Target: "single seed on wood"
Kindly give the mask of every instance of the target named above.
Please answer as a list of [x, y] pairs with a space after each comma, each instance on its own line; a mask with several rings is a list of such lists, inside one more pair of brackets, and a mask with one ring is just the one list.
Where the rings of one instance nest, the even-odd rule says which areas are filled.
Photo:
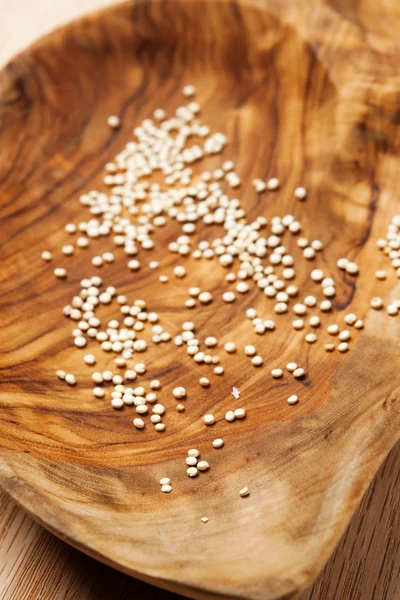
[[345, 269], [348, 274], [354, 275], [358, 274], [359, 270], [359, 269], [358, 265], [354, 262], [349, 261], [347, 264]]
[[84, 362], [89, 365], [93, 365], [96, 363], [96, 359], [94, 355], [90, 354], [88, 354], [84, 356]]
[[315, 258], [315, 250], [311, 247], [306, 247], [303, 252], [303, 256], [308, 260], [313, 260], [311, 259]]
[[212, 297], [211, 293], [207, 292], [201, 292], [198, 297], [199, 301], [203, 304], [208, 304], [212, 301]]
[[56, 268], [55, 267], [54, 272], [55, 277], [62, 279], [66, 278], [67, 276], [67, 270], [64, 268]]
[[199, 457], [200, 453], [197, 449], [192, 449], [188, 450], [188, 456], [195, 457], [195, 458]]
[[278, 179], [274, 177], [275, 178], [271, 178], [266, 182], [267, 189], [271, 191], [276, 190], [279, 188], [280, 183]]
[[375, 273], [376, 278], [380, 280], [382, 280], [386, 279], [387, 275], [387, 274], [386, 270], [377, 270]]
[[338, 336], [338, 339], [342, 341], [346, 341], [346, 340], [350, 339], [351, 335], [349, 331], [348, 330], [344, 330], [340, 332]]
[[115, 409], [119, 409], [123, 407], [124, 405], [124, 400], [123, 400], [120, 398], [114, 397], [116, 398], [112, 398], [111, 402], [111, 406]]
[[186, 270], [184, 266], [179, 265], [173, 268], [175, 269], [173, 270], [174, 274], [177, 278], [182, 278], [186, 276]]
[[386, 310], [388, 315], [391, 316], [396, 316], [398, 313], [398, 307], [393, 304], [389, 304], [391, 305], [388, 305]]
[[185, 406], [182, 404], [177, 404], [176, 407], [175, 407], [178, 412], [183, 412], [185, 410]]
[[236, 300], [236, 296], [234, 292], [230, 291], [226, 291], [228, 292], [224, 292], [222, 296], [223, 301], [227, 303], [231, 303], [235, 301]]
[[249, 488], [247, 487], [242, 488], [239, 492], [239, 494], [241, 497], [245, 497], [249, 495]]
[[345, 323], [349, 325], [353, 325], [356, 323], [357, 319], [356, 315], [353, 313], [349, 313], [345, 315], [344, 319]]
[[278, 314], [282, 314], [286, 313], [288, 309], [288, 305], [284, 302], [278, 302], [274, 307], [274, 311]]
[[354, 324], [354, 327], [357, 329], [362, 329], [364, 326], [363, 320], [359, 319], [361, 320], [357, 320]]
[[105, 396], [105, 392], [102, 388], [96, 387], [94, 388], [93, 389], [93, 393], [95, 397], [101, 398]]
[[314, 269], [311, 273], [311, 279], [316, 282], [321, 282], [324, 278], [324, 274], [322, 270], [318, 269]]
[[233, 353], [236, 352], [236, 346], [234, 342], [226, 342], [224, 346], [225, 351], [229, 353]]
[[272, 369], [271, 374], [273, 378], [279, 378], [283, 376], [283, 370], [279, 368], [275, 368], [277, 369]]
[[141, 429], [142, 429], [146, 426], [145, 425], [144, 421], [140, 418], [137, 418], [133, 419], [133, 424], [136, 428]]
[[293, 329], [299, 330], [303, 328], [304, 326], [304, 321], [301, 319], [297, 319], [292, 322]]
[[252, 345], [246, 345], [244, 349], [244, 353], [249, 356], [254, 356], [256, 353], [256, 348]]
[[212, 443], [213, 447], [217, 449], [222, 447], [224, 444], [224, 443], [223, 439], [219, 438], [216, 438]]
[[206, 470], [209, 468], [209, 463], [206, 461], [199, 461], [197, 464], [197, 469], [201, 471], [205, 471]]
[[163, 423], [157, 423], [155, 426], [156, 431], [164, 431], [165, 429], [165, 424]]
[[341, 352], [347, 352], [347, 351], [349, 347], [347, 343], [345, 342], [341, 342], [337, 347], [338, 351]]
[[224, 368], [221, 366], [216, 366], [214, 369], [214, 374], [218, 375], [222, 375], [224, 372]]
[[315, 334], [311, 333], [310, 333], [305, 336], [305, 340], [306, 342], [311, 344], [316, 342], [318, 338], [317, 337]]
[[347, 264], [348, 266], [349, 260], [346, 258], [339, 258], [336, 264], [339, 269], [346, 270]]
[[327, 297], [334, 297], [336, 293], [335, 287], [333, 286], [327, 286], [323, 287], [323, 294]]
[[286, 368], [289, 372], [293, 373], [297, 368], [297, 363], [293, 362], [289, 362], [291, 363], [287, 363]]
[[317, 300], [314, 296], [308, 295], [310, 296], [306, 296], [304, 300], [304, 305], [311, 307], [315, 306], [317, 302]]
[[238, 283], [236, 287], [237, 292], [242, 293], [247, 293], [249, 289], [249, 287], [247, 283], [243, 281], [242, 281]]
[[313, 240], [311, 243], [312, 248], [317, 251], [318, 251], [322, 250], [323, 246], [323, 245], [322, 241], [318, 240]]
[[327, 332], [331, 335], [337, 335], [339, 331], [339, 326], [336, 324], [332, 324], [327, 327]]
[[383, 300], [379, 297], [375, 297], [371, 300], [370, 304], [373, 309], [378, 310], [382, 308], [383, 306]]
[[257, 367], [262, 366], [263, 362], [263, 358], [261, 356], [257, 355], [252, 357], [251, 361], [253, 365], [253, 366]]
[[326, 343], [324, 346], [325, 351], [330, 352], [334, 351], [335, 347], [335, 344], [330, 343]]
[[186, 464], [189, 466], [196, 466], [198, 461], [197, 462], [197, 457], [192, 456], [188, 456], [185, 460]]
[[305, 375], [305, 371], [302, 367], [295, 369], [293, 372], [293, 376], [296, 378], [300, 378], [304, 376]]
[[201, 377], [199, 380], [200, 385], [203, 387], [208, 387], [210, 386], [210, 382], [208, 378], [206, 377]]
[[235, 415], [233, 411], [228, 411], [225, 415], [225, 419], [229, 422], [231, 422], [235, 420]]
[[82, 348], [86, 346], [87, 342], [86, 338], [83, 336], [78, 336], [74, 338], [74, 343], [77, 347]]
[[175, 398], [186, 398], [186, 391], [184, 387], [179, 386], [173, 389], [172, 393]]
[[240, 419], [244, 418], [246, 416], [246, 412], [245, 409], [241, 408], [239, 408], [234, 410], [234, 417]]
[[42, 260], [48, 262], [52, 260], [52, 255], [50, 251], [43, 251], [41, 255]]
[[194, 96], [196, 92], [196, 88], [192, 85], [185, 85], [183, 89], [183, 93], [185, 97], [192, 97]]
[[291, 395], [287, 400], [288, 404], [292, 405], [297, 403], [298, 401], [298, 396], [296, 395]]
[[170, 493], [172, 491], [172, 487], [168, 484], [165, 484], [161, 486], [161, 491], [164, 493]]
[[61, 380], [65, 380], [66, 374], [63, 370], [57, 370], [56, 374], [59, 379]]
[[70, 374], [66, 374], [65, 376], [65, 380], [67, 384], [72, 386], [76, 384], [76, 379], [74, 375]]
[[310, 326], [314, 327], [318, 327], [320, 324], [320, 318], [317, 316], [312, 316], [311, 318], [310, 316], [309, 322]]
[[107, 120], [107, 123], [109, 127], [114, 129], [119, 128], [120, 124], [120, 120], [118, 116], [114, 115], [110, 115]]
[[300, 200], [304, 200], [306, 198], [307, 194], [307, 190], [303, 187], [299, 187], [295, 189], [294, 194], [295, 198]]
[[203, 418], [205, 424], [207, 425], [211, 425], [215, 423], [215, 418], [213, 414], [206, 414]]
[[331, 310], [332, 306], [332, 304], [330, 300], [324, 300], [320, 302], [319, 306], [320, 308], [323, 312], [327, 312]]
[[187, 469], [187, 473], [189, 477], [196, 477], [198, 474], [198, 469], [195, 467], [190, 467]]
[[293, 306], [293, 312], [297, 315], [305, 315], [307, 312], [307, 308], [304, 304], [298, 303]]
[[152, 408], [152, 410], [153, 414], [162, 415], [165, 413], [165, 409], [164, 405], [160, 404], [155, 404]]

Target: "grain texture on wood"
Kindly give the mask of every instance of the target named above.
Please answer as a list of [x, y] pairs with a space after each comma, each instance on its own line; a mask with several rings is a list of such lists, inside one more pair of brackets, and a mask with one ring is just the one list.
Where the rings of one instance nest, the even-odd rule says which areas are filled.
[[[358, 23], [327, 3], [223, 2], [168, 2], [131, 3], [84, 19], [46, 38], [9, 64], [1, 78], [1, 188], [4, 249], [2, 375], [4, 386], [0, 415], [1, 477], [5, 490], [40, 522], [79, 548], [127, 572], [197, 598], [209, 594], [248, 598], [291, 598], [310, 583], [334, 549], [371, 478], [399, 435], [399, 322], [367, 309], [378, 259], [373, 241], [383, 234], [397, 206], [394, 183], [398, 168], [397, 50], [393, 41], [373, 30], [369, 40]], [[122, 419], [102, 403], [93, 401], [80, 354], [68, 347], [69, 326], [59, 313], [82, 278], [88, 275], [87, 256], [80, 254], [66, 285], [55, 281], [38, 257], [45, 247], [55, 248], [67, 238], [61, 233], [64, 223], [83, 218], [76, 196], [101, 184], [101, 168], [128, 141], [132, 127], [159, 106], [174, 108], [181, 102], [180, 88], [189, 81], [196, 84], [207, 122], [226, 133], [233, 142], [229, 157], [235, 158], [244, 183], [242, 194], [250, 219], [261, 213], [269, 218], [278, 212], [275, 204], [260, 205], [250, 193], [252, 177], [278, 175], [283, 183], [278, 213], [292, 212], [302, 220], [312, 237], [330, 240], [320, 264], [331, 270], [340, 255], [356, 258], [363, 271], [357, 281], [343, 277], [335, 307], [345, 310], [352, 302], [367, 324], [347, 357], [327, 356], [320, 347], [306, 350], [308, 376], [302, 389], [303, 400], [295, 410], [281, 403], [282, 389], [250, 369], [240, 356], [230, 359], [226, 376], [207, 392], [192, 387], [193, 367], [184, 355], [171, 369], [170, 358], [158, 351], [149, 377], [163, 375], [166, 404], [177, 379], [191, 390], [190, 413], [169, 416], [167, 436], [132, 432], [130, 415]], [[116, 266], [103, 269], [102, 276], [133, 297], [154, 297], [154, 306], [172, 329], [181, 323], [185, 288], [207, 277], [207, 289], [220, 290], [224, 274], [201, 264], [180, 287], [168, 292], [155, 285], [147, 269], [133, 282], [120, 254]], [[240, 430], [222, 424], [218, 431], [227, 442], [200, 488], [183, 478], [179, 459], [191, 445], [209, 446], [210, 434], [202, 425], [202, 413], [212, 405], [222, 414], [233, 404], [229, 391], [233, 383], [242, 389], [249, 415]], [[224, 341], [232, 336], [242, 345], [250, 336], [240, 320], [219, 303], [200, 311], [199, 330], [202, 336], [217, 330]], [[266, 365], [267, 373], [279, 355], [283, 363], [306, 356], [287, 341], [290, 329], [284, 325]], [[55, 370], [62, 364], [83, 383], [72, 391], [54, 379]], [[167, 472], [179, 483], [170, 497], [161, 497], [157, 480]], [[291, 193], [300, 181], [311, 190], [306, 205], [299, 207]], [[122, 130], [110, 133], [104, 123], [109, 113], [122, 114]], [[236, 495], [243, 483], [251, 486], [252, 494], [244, 501]], [[254, 293], [240, 302], [240, 308], [261, 303]], [[390, 298], [396, 282], [390, 278], [382, 295]], [[162, 266], [170, 271], [176, 260], [166, 255]], [[199, 520], [206, 513], [210, 520], [206, 527]]]

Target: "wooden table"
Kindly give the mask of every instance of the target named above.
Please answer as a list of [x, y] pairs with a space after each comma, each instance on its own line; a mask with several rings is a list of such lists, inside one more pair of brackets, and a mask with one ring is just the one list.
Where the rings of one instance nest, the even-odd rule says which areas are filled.
[[[0, 600], [113, 600], [162, 598], [166, 600], [177, 596], [131, 578], [101, 564], [66, 545], [31, 520], [0, 492]], [[392, 451], [373, 481], [337, 550], [312, 588], [303, 593], [299, 600], [396, 600], [400, 595], [400, 443]], [[4, 63], [33, 40], [52, 28], [85, 12], [111, 3], [109, 0], [46, 0], [0, 0], [1, 17], [0, 28], [0, 64]], [[356, 6], [355, 0], [348, 0], [346, 10]], [[333, 5], [342, 4], [332, 0]]]

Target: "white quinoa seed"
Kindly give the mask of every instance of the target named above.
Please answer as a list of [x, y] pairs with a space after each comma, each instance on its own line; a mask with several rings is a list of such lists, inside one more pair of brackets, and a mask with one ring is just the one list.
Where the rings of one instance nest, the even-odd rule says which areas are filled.
[[234, 410], [234, 417], [238, 419], [241, 419], [245, 417], [246, 416], [246, 412], [245, 409], [241, 408], [239, 408]]
[[197, 469], [200, 471], [204, 471], [209, 469], [209, 463], [206, 461], [199, 461], [197, 464]]
[[383, 306], [383, 300], [379, 297], [375, 297], [371, 299], [370, 305], [371, 307], [376, 310], [380, 310]]
[[219, 438], [215, 438], [212, 443], [213, 447], [217, 449], [221, 448], [224, 444], [224, 443], [223, 439]]
[[300, 367], [301, 368], [296, 368], [293, 372], [293, 376], [296, 378], [301, 378], [305, 375], [305, 371], [304, 369]]
[[306, 333], [305, 340], [306, 342], [311, 344], [316, 342], [318, 338], [317, 337], [315, 334], [311, 333], [307, 334]]
[[76, 379], [74, 375], [70, 374], [66, 374], [64, 379], [68, 385], [73, 386], [76, 384]]
[[274, 368], [276, 369], [272, 369], [271, 374], [273, 378], [281, 378], [283, 375], [283, 370], [279, 368]]
[[225, 415], [225, 419], [229, 422], [231, 422], [235, 420], [235, 415], [233, 411], [228, 411]]
[[215, 418], [213, 414], [206, 414], [203, 418], [205, 424], [207, 425], [211, 425], [215, 423]]
[[241, 497], [245, 497], [248, 496], [250, 492], [249, 493], [249, 488], [247, 487], [242, 488], [239, 492], [239, 494]]
[[224, 350], [228, 353], [232, 353], [236, 352], [236, 344], [233, 342], [226, 342], [224, 346]]
[[303, 187], [299, 187], [295, 189], [294, 194], [295, 198], [299, 200], [305, 200], [307, 196], [307, 190]]
[[326, 343], [324, 346], [325, 351], [330, 352], [334, 351], [335, 347], [335, 344], [330, 343]]
[[292, 405], [297, 403], [298, 401], [298, 396], [296, 395], [290, 395], [287, 400], [288, 404]]
[[55, 278], [64, 279], [67, 277], [67, 270], [64, 268], [55, 268], [54, 271]]
[[256, 367], [262, 366], [263, 362], [263, 358], [261, 356], [257, 355], [251, 358], [252, 365]]

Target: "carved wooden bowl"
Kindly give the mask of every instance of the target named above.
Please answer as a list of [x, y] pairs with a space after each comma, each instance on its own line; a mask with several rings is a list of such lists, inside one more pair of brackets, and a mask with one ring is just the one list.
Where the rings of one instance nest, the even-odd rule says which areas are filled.
[[[47, 36], [12, 61], [0, 75], [0, 179], [2, 242], [2, 391], [0, 405], [0, 483], [13, 499], [47, 529], [90, 555], [136, 577], [195, 598], [290, 599], [311, 583], [334, 549], [373, 475], [399, 436], [400, 374], [399, 319], [369, 308], [372, 296], [382, 296], [386, 305], [400, 290], [388, 257], [375, 248], [399, 206], [396, 184], [399, 170], [398, 69], [392, 50], [376, 43], [321, 2], [138, 0], [85, 17]], [[151, 257], [161, 261], [157, 274], [145, 265], [138, 273], [129, 272], [123, 250], [116, 249], [116, 262], [98, 271], [89, 264], [92, 256], [113, 248], [111, 240], [95, 241], [90, 249], [64, 258], [58, 248], [71, 240], [63, 225], [87, 218], [87, 210], [78, 203], [79, 194], [102, 186], [103, 168], [132, 136], [132, 129], [159, 106], [171, 112], [184, 101], [181, 88], [188, 83], [196, 85], [203, 121], [229, 137], [226, 158], [234, 159], [243, 183], [237, 192], [249, 217], [292, 214], [303, 223], [303, 234], [326, 244], [312, 264], [300, 260], [296, 272], [301, 295], [317, 291], [307, 275], [314, 266], [334, 274], [338, 285], [332, 313], [323, 314], [323, 328], [353, 311], [364, 320], [364, 330], [353, 330], [348, 354], [324, 352], [322, 327], [318, 344], [304, 344], [304, 331], [294, 331], [288, 315], [276, 316], [256, 286], [230, 306], [221, 301], [225, 271], [217, 262], [183, 260], [189, 275], [180, 281], [172, 276], [172, 267], [183, 262], [165, 249], [178, 232], [172, 227], [159, 230]], [[170, 344], [150, 348], [145, 383], [158, 376], [163, 382], [160, 398], [167, 408], [165, 433], [132, 427], [132, 410], [114, 411], [108, 401], [93, 398], [89, 370], [71, 340], [71, 324], [62, 314], [62, 308], [79, 289], [80, 280], [96, 273], [131, 299], [145, 298], [171, 332], [176, 333], [184, 320], [195, 320], [199, 336], [217, 335], [220, 345], [233, 338], [239, 348], [235, 355], [223, 355], [224, 377], [212, 377], [209, 389], [200, 388], [197, 378], [210, 372], [208, 367], [195, 365], [184, 350]], [[257, 336], [243, 313], [252, 305], [279, 324], [273, 335]], [[191, 447], [198, 447], [211, 469], [194, 480], [186, 476], [185, 455]], [[191, 311], [183, 307], [189, 286], [200, 285], [213, 293], [214, 302]], [[294, 360], [306, 368], [306, 379], [296, 381], [287, 372], [281, 380], [271, 379], [270, 370]], [[279, 177], [282, 187], [275, 193], [256, 195], [251, 183], [254, 177]], [[361, 268], [357, 278], [347, 275], [335, 267], [339, 256], [355, 260]], [[185, 413], [177, 413], [171, 391], [178, 384], [188, 388]], [[256, 370], [242, 351], [246, 343], [255, 343], [265, 362]], [[246, 419], [229, 424], [222, 416], [239, 404], [248, 410]], [[70, 388], [54, 375], [61, 368], [76, 375], [79, 385]], [[70, 276], [62, 283], [52, 275], [54, 266], [67, 266]], [[121, 115], [121, 129], [113, 130], [105, 125], [109, 114]], [[309, 189], [306, 202], [297, 201], [292, 191], [300, 184]], [[171, 477], [173, 493], [161, 494], [159, 478]], [[211, 410], [218, 418], [214, 427], [205, 427], [202, 416]], [[99, 370], [113, 364], [111, 356], [98, 352]], [[213, 239], [207, 226], [199, 226], [195, 239]], [[39, 256], [47, 248], [55, 254], [52, 264], [45, 264]], [[374, 274], [377, 268], [388, 268], [388, 279], [378, 282]], [[210, 443], [217, 437], [224, 438], [225, 446], [216, 451]], [[163, 286], [158, 282], [158, 273], [170, 274], [170, 282]], [[300, 403], [289, 407], [286, 398], [298, 393]], [[232, 385], [242, 391], [238, 402], [231, 395]], [[251, 494], [243, 499], [237, 492], [247, 485]], [[206, 168], [216, 168], [218, 159], [205, 160]], [[297, 253], [295, 237], [289, 246]]]

